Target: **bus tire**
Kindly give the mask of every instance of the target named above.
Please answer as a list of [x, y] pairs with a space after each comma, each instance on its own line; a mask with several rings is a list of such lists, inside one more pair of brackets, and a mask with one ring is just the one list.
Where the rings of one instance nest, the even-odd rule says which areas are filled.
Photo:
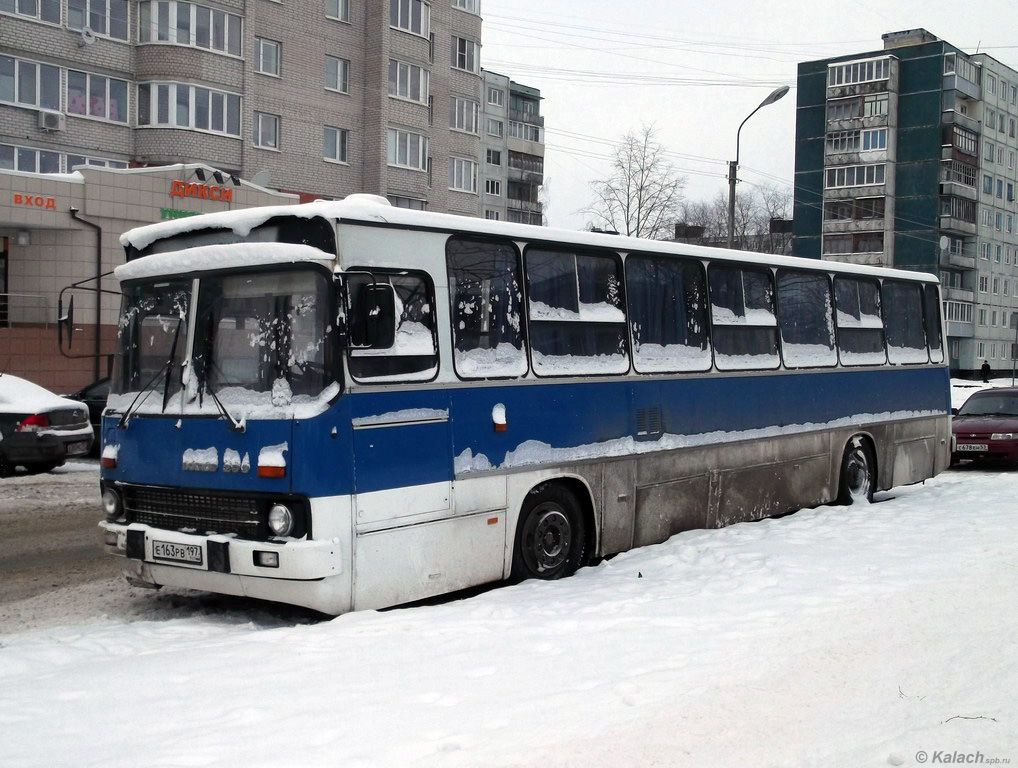
[[876, 462], [870, 443], [863, 437], [858, 435], [851, 438], [845, 450], [841, 464], [838, 503], [845, 505], [850, 505], [864, 501], [871, 502], [876, 488]]
[[574, 495], [563, 486], [546, 482], [530, 491], [523, 506], [516, 529], [511, 575], [513, 582], [532, 578], [548, 580], [557, 579], [573, 574], [581, 564], [585, 549], [586, 535], [584, 518]]

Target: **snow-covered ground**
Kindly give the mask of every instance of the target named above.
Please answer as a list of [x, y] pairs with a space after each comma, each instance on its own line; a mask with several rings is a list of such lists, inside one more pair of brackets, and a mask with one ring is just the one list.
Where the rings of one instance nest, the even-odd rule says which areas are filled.
[[[141, 591], [131, 605], [150, 599], [156, 608], [27, 631], [0, 627], [0, 766], [342, 766], [346, 768], [520, 766], [815, 766], [822, 768], [963, 763], [1018, 763], [1018, 472], [997, 468], [962, 467], [922, 485], [895, 489], [871, 505], [809, 509], [783, 518], [677, 535], [664, 544], [629, 552], [556, 583], [529, 582], [435, 605], [346, 615], [330, 621], [301, 623], [239, 608], [174, 612], [173, 603]], [[958, 381], [953, 388], [956, 407], [982, 384]]]
[[111, 620], [0, 636], [0, 765], [11, 766], [434, 766], [862, 766], [922, 764], [917, 754], [975, 753], [1018, 761], [1018, 524], [1018, 472], [969, 469], [947, 473], [924, 485], [897, 489], [874, 505], [806, 510], [784, 518], [678, 535], [664, 544], [628, 553], [562, 581], [526, 583], [439, 605], [353, 614], [317, 624], [269, 627], [232, 613], [146, 621]]

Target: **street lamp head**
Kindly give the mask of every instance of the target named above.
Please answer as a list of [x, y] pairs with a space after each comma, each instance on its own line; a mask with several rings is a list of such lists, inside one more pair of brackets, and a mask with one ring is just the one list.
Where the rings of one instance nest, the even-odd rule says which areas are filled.
[[759, 106], [762, 107], [769, 105], [779, 100], [787, 94], [789, 90], [789, 86], [783, 85], [773, 91], [763, 100]]

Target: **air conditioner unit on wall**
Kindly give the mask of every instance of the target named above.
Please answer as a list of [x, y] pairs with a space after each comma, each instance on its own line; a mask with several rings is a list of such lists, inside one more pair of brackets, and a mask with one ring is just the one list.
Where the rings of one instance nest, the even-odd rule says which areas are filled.
[[60, 112], [48, 110], [40, 110], [38, 113], [38, 127], [47, 131], [64, 131], [66, 128], [66, 116]]

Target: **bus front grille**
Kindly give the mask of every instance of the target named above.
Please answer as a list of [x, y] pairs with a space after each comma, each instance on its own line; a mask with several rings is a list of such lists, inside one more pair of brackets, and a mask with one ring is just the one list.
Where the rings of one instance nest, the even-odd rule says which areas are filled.
[[145, 487], [124, 487], [123, 492], [124, 508], [128, 522], [140, 523], [163, 529], [190, 531], [200, 534], [234, 534], [249, 538], [265, 538], [267, 531], [263, 506], [256, 499], [180, 490]]

